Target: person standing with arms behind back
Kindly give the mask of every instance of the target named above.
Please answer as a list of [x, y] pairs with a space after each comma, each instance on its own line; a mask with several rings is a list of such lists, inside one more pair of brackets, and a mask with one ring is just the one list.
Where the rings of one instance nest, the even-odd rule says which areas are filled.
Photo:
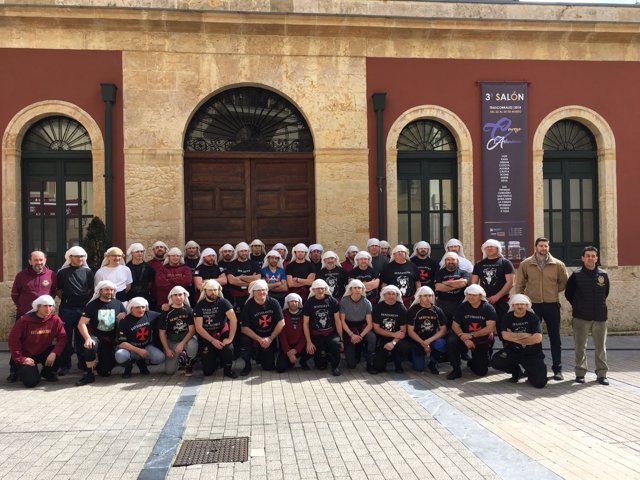
[[573, 318], [572, 322], [575, 348], [575, 371], [577, 383], [584, 383], [587, 370], [586, 350], [588, 334], [591, 333], [594, 345], [597, 381], [602, 385], [610, 385], [607, 376], [608, 369], [606, 352], [607, 320], [608, 314], [606, 300], [609, 294], [610, 284], [607, 272], [598, 266], [598, 249], [593, 246], [586, 246], [581, 257], [583, 266], [575, 271], [568, 280], [565, 292], [565, 296], [573, 308]]
[[524, 294], [530, 298], [533, 310], [540, 319], [545, 321], [551, 345], [553, 380], [563, 380], [561, 360], [561, 346], [560, 327], [561, 319], [559, 297], [559, 293], [565, 289], [567, 282], [567, 271], [564, 263], [552, 256], [549, 252], [549, 239], [542, 237], [535, 239], [535, 253], [531, 256], [522, 261], [517, 271], [515, 285], [516, 294]]

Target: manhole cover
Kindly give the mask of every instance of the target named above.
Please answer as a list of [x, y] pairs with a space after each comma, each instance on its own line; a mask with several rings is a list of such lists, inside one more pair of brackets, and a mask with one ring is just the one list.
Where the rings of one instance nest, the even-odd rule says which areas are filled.
[[186, 466], [198, 464], [240, 462], [244, 462], [248, 460], [248, 453], [249, 437], [236, 437], [234, 438], [228, 438], [209, 440], [192, 440], [184, 441], [174, 462], [173, 466]]

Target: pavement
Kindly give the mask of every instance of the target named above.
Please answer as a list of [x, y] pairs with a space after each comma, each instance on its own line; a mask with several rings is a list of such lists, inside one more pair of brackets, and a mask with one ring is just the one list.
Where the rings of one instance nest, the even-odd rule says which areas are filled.
[[[150, 376], [135, 375], [125, 380], [120, 377], [121, 369], [116, 369], [113, 376], [84, 387], [73, 386], [81, 373], [76, 371], [54, 383], [44, 382], [32, 390], [3, 382], [8, 374], [8, 352], [0, 352], [0, 478], [15, 479], [322, 479], [558, 479], [640, 479], [640, 336], [610, 336], [608, 342], [610, 387], [597, 384], [593, 373], [587, 374], [587, 384], [574, 384], [572, 338], [563, 336], [564, 381], [552, 381], [541, 391], [523, 382], [509, 383], [510, 376], [490, 370], [489, 375], [480, 379], [463, 367], [463, 378], [451, 382], [445, 378], [450, 366], [441, 363], [439, 377], [429, 373], [367, 374], [362, 365], [335, 378], [329, 372], [293, 370], [284, 374], [263, 372], [257, 367], [246, 379], [223, 379], [221, 371], [205, 379], [198, 370], [188, 379], [180, 372], [169, 377], [153, 366]], [[243, 463], [200, 464], [186, 467], [171, 466], [182, 440], [249, 437], [249, 459]], [[593, 351], [589, 352], [590, 369], [593, 365]]]

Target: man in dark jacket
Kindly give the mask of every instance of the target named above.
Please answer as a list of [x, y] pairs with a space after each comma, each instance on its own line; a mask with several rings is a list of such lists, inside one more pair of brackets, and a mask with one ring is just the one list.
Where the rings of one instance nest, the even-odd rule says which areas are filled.
[[591, 332], [594, 345], [597, 381], [602, 385], [610, 385], [607, 376], [608, 369], [605, 344], [607, 333], [607, 309], [606, 300], [608, 296], [610, 287], [608, 273], [598, 266], [598, 249], [593, 246], [586, 246], [581, 257], [583, 265], [572, 274], [567, 283], [565, 294], [573, 309], [573, 318], [572, 322], [575, 348], [575, 371], [577, 383], [584, 383], [587, 369], [586, 349], [588, 336]]

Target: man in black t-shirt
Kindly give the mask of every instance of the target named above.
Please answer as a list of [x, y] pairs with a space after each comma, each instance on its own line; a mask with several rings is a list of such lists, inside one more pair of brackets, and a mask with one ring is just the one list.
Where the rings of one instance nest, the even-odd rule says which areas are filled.
[[116, 285], [108, 280], [103, 280], [96, 285], [94, 297], [86, 306], [83, 311], [77, 327], [83, 341], [83, 348], [80, 353], [86, 364], [87, 370], [83, 377], [75, 383], [78, 387], [95, 382], [95, 370], [101, 376], [105, 377], [110, 375], [113, 368], [116, 364], [114, 354], [117, 323], [125, 317], [126, 311], [124, 306], [116, 297]]
[[340, 266], [338, 255], [332, 251], [327, 251], [322, 256], [322, 268], [316, 276], [316, 278], [324, 280], [327, 284], [329, 288], [329, 292], [338, 302], [344, 294], [348, 277], [344, 269]]
[[435, 287], [435, 274], [440, 268], [438, 262], [430, 257], [431, 247], [429, 243], [425, 241], [418, 241], [414, 246], [414, 250], [409, 260], [418, 267], [419, 275], [419, 280], [422, 286], [428, 286], [433, 290]]
[[246, 242], [241, 242], [236, 245], [234, 259], [228, 266], [226, 273], [229, 286], [230, 301], [234, 306], [236, 314], [240, 313], [246, 300], [249, 296], [248, 289], [249, 285], [254, 281], [259, 280], [261, 275], [260, 267], [253, 262], [249, 256], [250, 248]]
[[169, 308], [160, 315], [158, 322], [158, 332], [165, 355], [165, 373], [172, 375], [179, 369], [179, 355], [185, 355], [185, 376], [192, 376], [193, 372], [192, 363], [198, 352], [198, 343], [195, 334], [193, 311], [189, 303], [189, 293], [184, 287], [175, 286], [170, 292], [167, 299]]
[[390, 356], [394, 359], [396, 373], [404, 372], [402, 362], [407, 359], [410, 351], [410, 344], [406, 337], [407, 327], [406, 323], [407, 311], [403, 304], [400, 290], [394, 285], [386, 285], [381, 291], [381, 299], [373, 308], [373, 329], [377, 336], [377, 344], [373, 367], [379, 372], [384, 372]]
[[381, 276], [381, 282], [383, 287], [387, 285], [395, 285], [400, 290], [405, 308], [409, 308], [414, 299], [415, 292], [421, 285], [418, 267], [407, 259], [409, 252], [407, 248], [402, 245], [397, 245], [392, 251], [392, 256], [393, 260], [385, 267]]
[[131, 287], [127, 293], [127, 300], [137, 297], [143, 297], [152, 304], [156, 304], [152, 297], [153, 285], [155, 274], [155, 270], [148, 263], [144, 261], [145, 247], [140, 243], [132, 243], [127, 250], [127, 261], [126, 266], [130, 269], [132, 277], [132, 282]]
[[268, 296], [268, 283], [263, 280], [257, 280], [249, 286], [249, 297], [243, 308], [241, 316], [241, 329], [242, 335], [241, 346], [241, 356], [246, 364], [239, 375], [244, 376], [250, 374], [252, 367], [251, 360], [254, 356], [256, 361], [261, 364], [263, 370], [271, 371], [275, 369], [275, 359], [277, 351], [277, 345], [276, 340], [285, 325], [282, 310], [278, 301]]
[[309, 296], [309, 288], [315, 279], [316, 275], [314, 268], [309, 259], [308, 254], [309, 250], [303, 243], [299, 243], [292, 248], [292, 258], [290, 262], [285, 268], [287, 284], [290, 293], [297, 293], [304, 300]]
[[464, 290], [468, 284], [469, 280], [469, 273], [459, 267], [458, 255], [454, 252], [447, 252], [443, 257], [444, 267], [437, 272], [435, 278], [436, 283], [435, 288], [437, 296], [436, 305], [442, 309], [447, 318], [447, 328], [450, 329], [455, 312], [464, 299]]
[[202, 252], [199, 262], [196, 266], [193, 275], [193, 282], [195, 293], [195, 298], [199, 298], [201, 294], [202, 286], [205, 281], [209, 279], [215, 279], [223, 288], [227, 283], [227, 278], [223, 269], [217, 264], [217, 254], [213, 248], [205, 248]]
[[374, 305], [378, 302], [380, 281], [379, 275], [373, 267], [371, 261], [371, 255], [365, 251], [361, 251], [356, 254], [355, 259], [356, 265], [348, 274], [348, 279], [355, 279], [359, 280], [364, 284], [366, 293], [366, 298]]

